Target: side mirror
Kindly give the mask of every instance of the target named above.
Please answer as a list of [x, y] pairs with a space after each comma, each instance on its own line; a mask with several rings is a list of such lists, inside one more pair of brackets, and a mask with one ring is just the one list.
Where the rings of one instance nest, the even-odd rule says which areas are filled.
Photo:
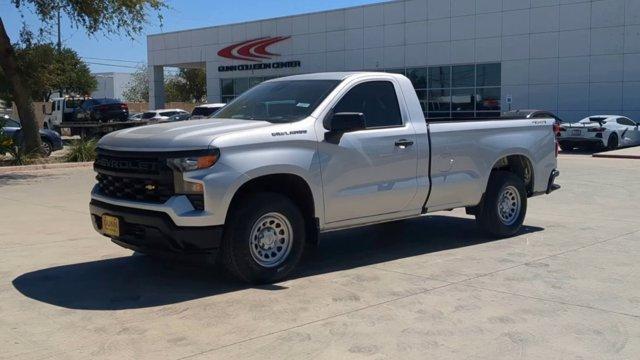
[[333, 132], [341, 133], [360, 130], [365, 129], [365, 117], [363, 113], [353, 112], [341, 112], [330, 115], [324, 120], [323, 125], [326, 130]]

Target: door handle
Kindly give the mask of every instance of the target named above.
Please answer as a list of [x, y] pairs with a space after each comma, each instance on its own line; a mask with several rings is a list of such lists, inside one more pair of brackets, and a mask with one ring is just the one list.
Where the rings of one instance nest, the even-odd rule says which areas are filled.
[[414, 144], [414, 142], [410, 140], [404, 139], [400, 139], [395, 142], [395, 146], [400, 148], [403, 149], [410, 146]]

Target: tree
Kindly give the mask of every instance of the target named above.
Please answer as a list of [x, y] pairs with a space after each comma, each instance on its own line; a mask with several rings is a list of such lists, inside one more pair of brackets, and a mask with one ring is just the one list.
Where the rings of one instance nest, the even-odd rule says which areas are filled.
[[[15, 46], [17, 61], [22, 77], [23, 82], [30, 97], [35, 100], [48, 101], [53, 92], [61, 90], [65, 93], [73, 93], [81, 95], [88, 94], [95, 90], [97, 83], [95, 79], [91, 74], [88, 66], [83, 62], [75, 51], [67, 48], [58, 51], [50, 44], [35, 44], [30, 43], [25, 47]], [[2, 70], [0, 68], [0, 98], [10, 103], [14, 100], [12, 96], [12, 87]]]
[[165, 81], [165, 92], [168, 103], [176, 101], [181, 102], [202, 102], [206, 100], [206, 74], [203, 69], [195, 68], [181, 68], [176, 76], [169, 78]]
[[147, 66], [142, 66], [132, 74], [132, 78], [127, 85], [127, 89], [123, 93], [123, 97], [125, 101], [134, 102], [149, 102], [149, 77], [148, 70]]
[[[51, 25], [57, 18], [59, 13], [66, 15], [73, 26], [84, 29], [90, 35], [102, 32], [113, 34], [123, 34], [131, 38], [142, 31], [149, 11], [158, 11], [165, 7], [164, 0], [96, 0], [88, 1], [66, 0], [49, 1], [35, 0], [10, 0], [17, 11], [32, 10], [39, 18], [43, 26]], [[25, 143], [26, 152], [37, 153], [40, 148], [40, 139], [32, 103], [32, 98], [24, 81], [25, 74], [21, 72], [18, 62], [15, 48], [8, 35], [1, 17], [0, 18], [0, 67], [3, 71], [11, 88], [11, 94], [21, 120]]]
[[[166, 102], [202, 102], [206, 100], [206, 77], [204, 69], [180, 69], [176, 75], [166, 77], [164, 82]], [[149, 99], [149, 79], [147, 67], [140, 67], [132, 76], [132, 80], [128, 83], [128, 88], [124, 91], [123, 96], [126, 101], [137, 102], [147, 102]]]

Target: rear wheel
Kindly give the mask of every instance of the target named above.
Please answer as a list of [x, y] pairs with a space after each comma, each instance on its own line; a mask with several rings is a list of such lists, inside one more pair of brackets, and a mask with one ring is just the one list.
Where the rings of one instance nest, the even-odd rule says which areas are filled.
[[527, 204], [527, 195], [524, 183], [520, 178], [511, 172], [501, 171], [495, 171], [491, 175], [483, 201], [478, 207], [476, 215], [476, 221], [480, 229], [486, 234], [493, 237], [502, 238], [511, 236], [515, 234], [520, 230], [526, 214]]
[[607, 147], [608, 150], [613, 150], [618, 148], [619, 142], [617, 134], [614, 133], [609, 136]]
[[302, 214], [296, 205], [288, 198], [282, 195], [273, 193], [260, 193], [253, 196], [240, 199], [230, 212], [228, 226], [225, 230], [222, 248], [222, 255], [225, 266], [233, 275], [246, 282], [255, 283], [272, 283], [283, 279], [293, 270], [300, 260], [305, 246], [305, 224]]

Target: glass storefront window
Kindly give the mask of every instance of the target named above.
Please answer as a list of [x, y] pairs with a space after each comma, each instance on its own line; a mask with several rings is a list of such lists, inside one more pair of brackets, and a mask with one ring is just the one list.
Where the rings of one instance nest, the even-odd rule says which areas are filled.
[[423, 89], [427, 88], [428, 68], [414, 68], [412, 69], [407, 69], [406, 75], [411, 81], [415, 89]]
[[241, 94], [245, 92], [245, 91], [249, 89], [249, 79], [247, 78], [237, 78], [239, 79], [234, 79], [234, 84], [235, 94], [236, 96]]
[[481, 88], [477, 89], [476, 110], [481, 111], [485, 111], [489, 110], [496, 111], [501, 111], [500, 97], [501, 99], [501, 88], [497, 87], [495, 88]]
[[[387, 69], [385, 72], [405, 74], [411, 81], [417, 94], [424, 113], [427, 118], [495, 117], [500, 115], [501, 107], [501, 63], [488, 63], [486, 64], [437, 66], [401, 69]], [[276, 77], [248, 77], [235, 79], [222, 79], [220, 83], [222, 100], [226, 104], [250, 88], [262, 82]]]
[[221, 82], [221, 93], [223, 96], [226, 95], [235, 95], [233, 81], [232, 79], [222, 79]]
[[427, 90], [416, 90], [416, 93], [418, 97], [422, 110], [425, 114], [426, 116], [428, 105], [428, 94]]
[[451, 66], [440, 66], [438, 67], [430, 67], [428, 71], [428, 88], [447, 88], [451, 87]]
[[449, 112], [451, 107], [451, 94], [449, 89], [434, 89], [428, 91], [428, 112], [442, 112], [446, 111]]
[[384, 71], [390, 73], [395, 73], [405, 75], [405, 69], [388, 69]]
[[497, 86], [501, 86], [501, 63], [494, 63], [492, 64], [480, 64], [476, 65], [476, 87]]
[[460, 87], [475, 87], [475, 65], [464, 65], [460, 66], [452, 66], [452, 84], [451, 86], [455, 88]]
[[475, 103], [475, 88], [463, 88], [461, 89], [452, 89], [452, 111], [473, 111]]

